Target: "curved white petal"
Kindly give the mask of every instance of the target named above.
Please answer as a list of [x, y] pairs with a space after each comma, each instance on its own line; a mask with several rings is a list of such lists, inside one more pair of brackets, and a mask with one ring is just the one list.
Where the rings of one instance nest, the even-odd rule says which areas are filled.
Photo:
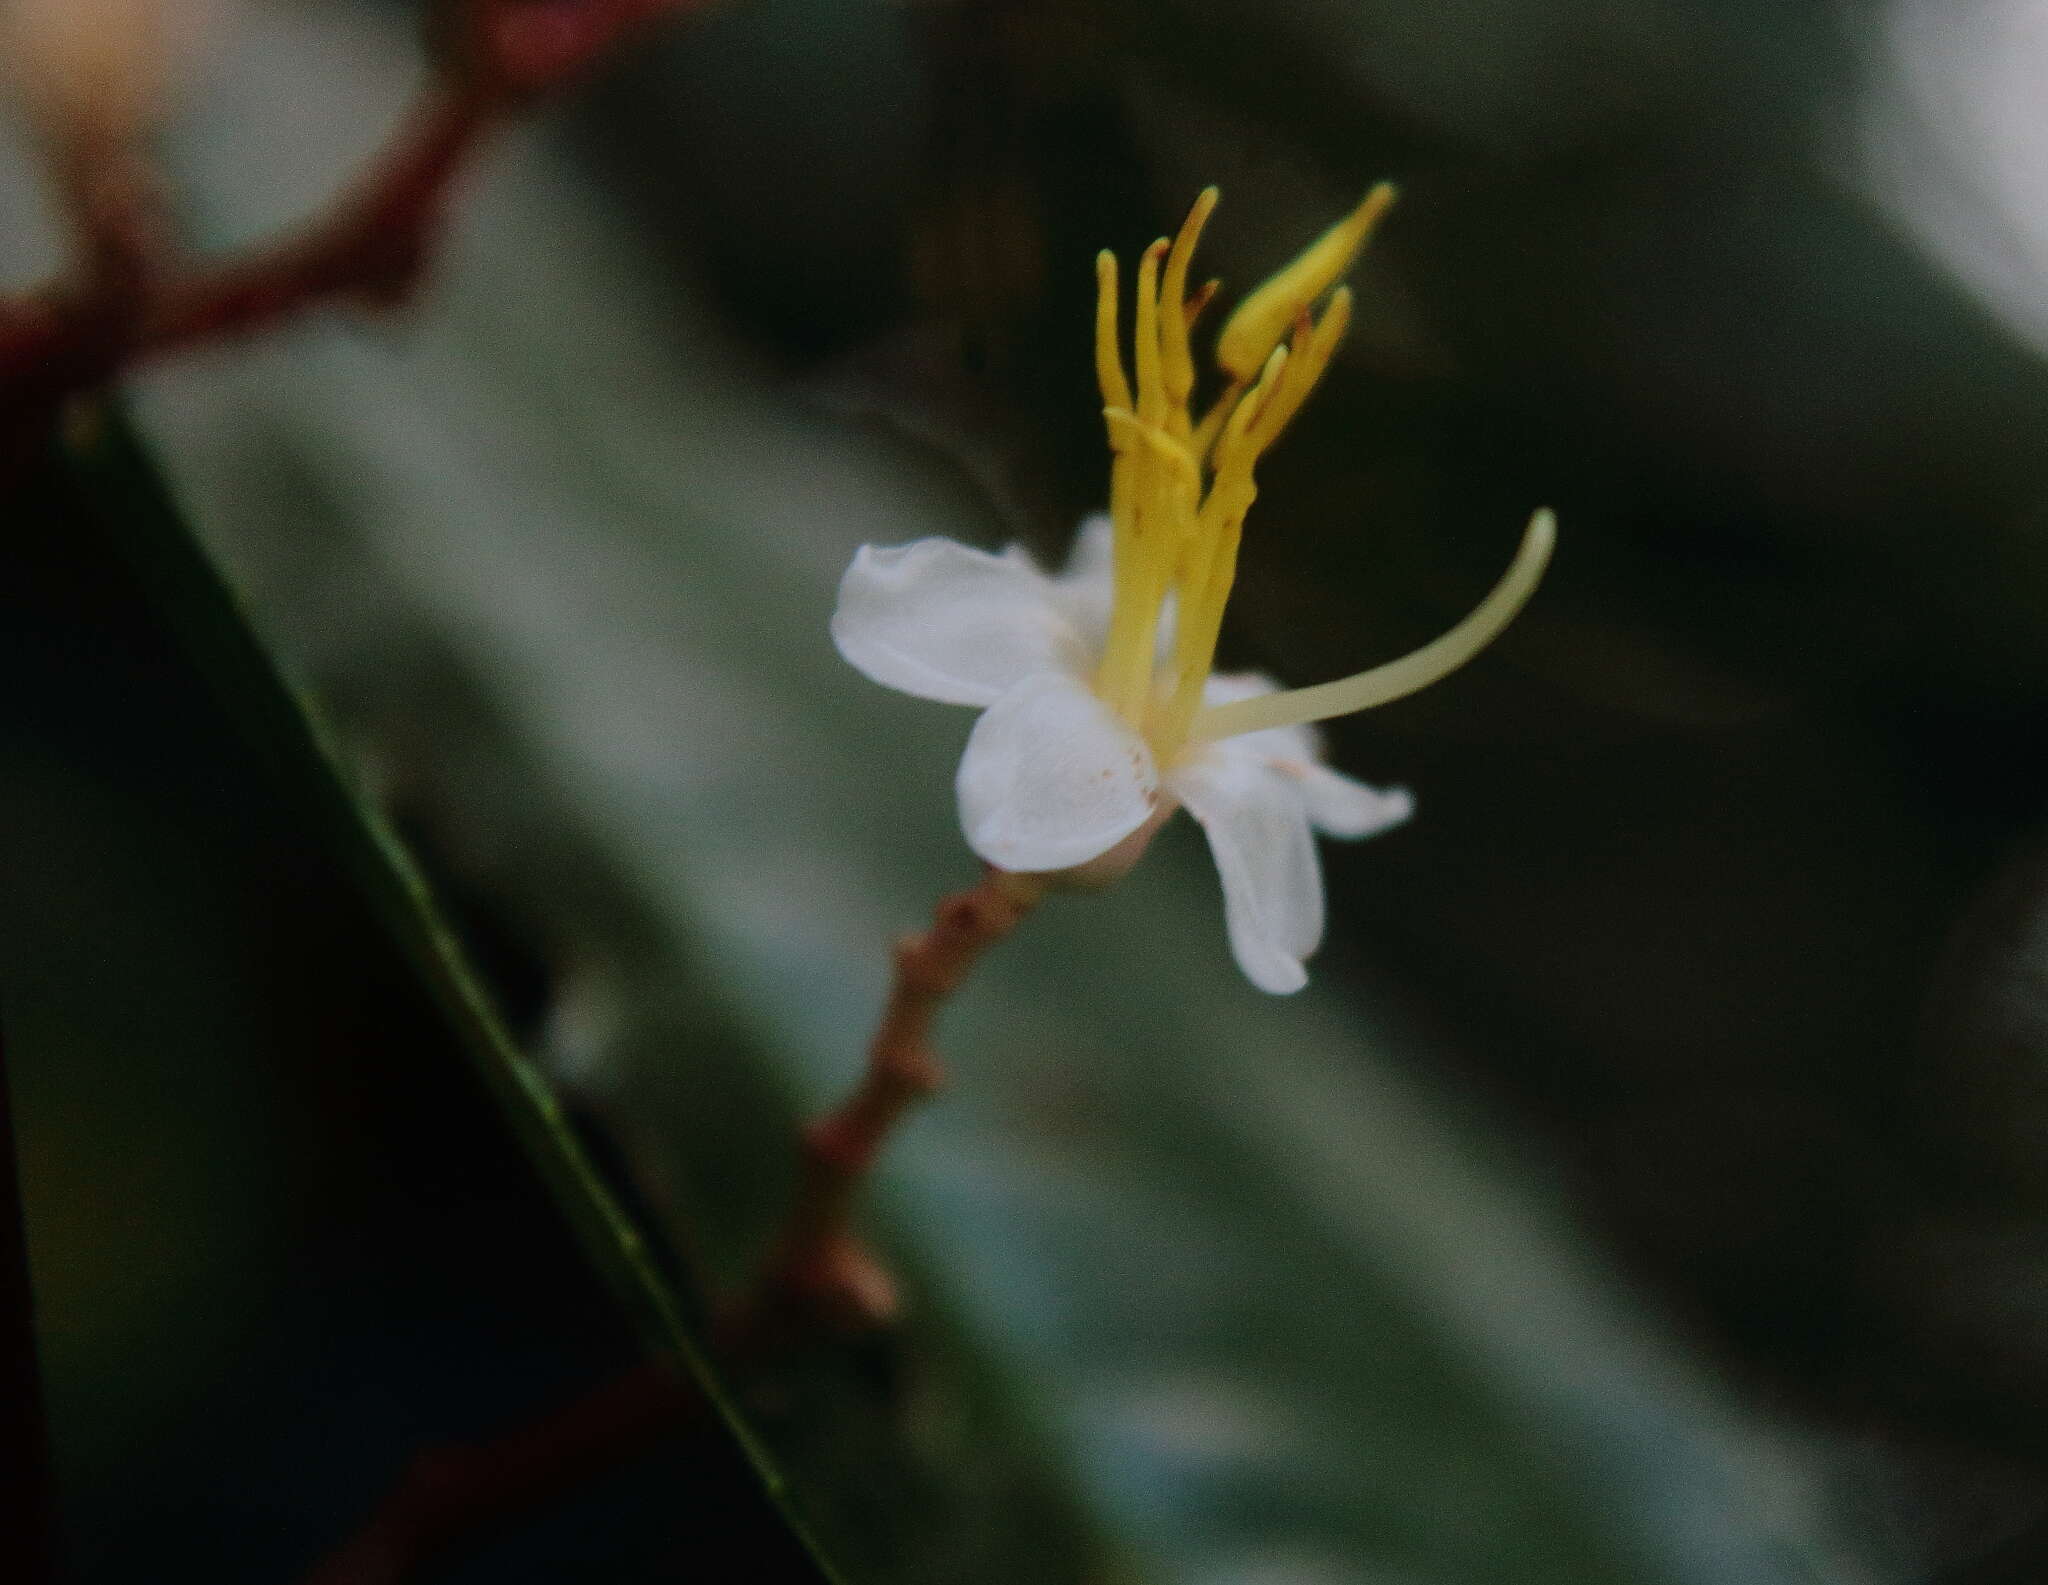
[[1319, 831], [1337, 838], [1354, 839], [1372, 836], [1407, 822], [1414, 813], [1414, 797], [1406, 787], [1379, 789], [1317, 763], [1295, 764], [1281, 763], [1276, 768], [1298, 779], [1308, 817]]
[[1302, 962], [1320, 942], [1324, 921], [1322, 881], [1306, 805], [1298, 783], [1257, 752], [1244, 752], [1229, 742], [1216, 744], [1173, 770], [1168, 787], [1204, 827], [1223, 885], [1226, 925], [1234, 956], [1249, 979], [1262, 990], [1287, 994], [1307, 983]]
[[[1414, 812], [1414, 800], [1406, 788], [1379, 789], [1325, 766], [1323, 735], [1312, 725], [1291, 724], [1254, 731], [1217, 742], [1212, 751], [1256, 754], [1296, 783], [1314, 828], [1332, 836], [1349, 839], [1374, 835], [1407, 821]], [[1280, 691], [1278, 685], [1261, 673], [1211, 675], [1204, 687], [1204, 704], [1213, 707]]]
[[988, 706], [1031, 673], [1053, 669], [1080, 674], [1090, 663], [1087, 650], [1049, 581], [1021, 554], [992, 555], [939, 537], [892, 547], [862, 546], [842, 579], [830, 630], [842, 657], [873, 680], [916, 696], [951, 703]]
[[1064, 672], [1048, 671], [1029, 677], [999, 699], [977, 722], [962, 759], [956, 783], [961, 821], [968, 843], [980, 857], [1002, 869], [1028, 872], [1066, 869], [1097, 857], [1149, 820], [1158, 804], [1158, 779], [1151, 749], [1082, 682]]

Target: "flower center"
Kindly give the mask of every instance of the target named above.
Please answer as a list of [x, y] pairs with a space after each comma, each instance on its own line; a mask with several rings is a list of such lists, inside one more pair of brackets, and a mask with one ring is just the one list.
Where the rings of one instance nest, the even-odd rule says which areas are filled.
[[[1212, 280], [1189, 297], [1188, 282], [1193, 250], [1219, 195], [1213, 186], [1199, 195], [1175, 238], [1155, 240], [1139, 262], [1135, 295], [1131, 374], [1127, 374], [1118, 335], [1118, 261], [1106, 250], [1097, 257], [1096, 364], [1112, 455], [1113, 599], [1109, 631], [1096, 682], [1098, 693], [1169, 762], [1187, 745], [1199, 711], [1235, 569], [1243, 520], [1255, 497], [1254, 465], [1285, 428], [1322, 375], [1349, 322], [1349, 288], [1330, 290], [1353, 261], [1395, 192], [1382, 182], [1355, 209], [1240, 305], [1218, 337], [1217, 360], [1227, 384], [1198, 421], [1190, 405], [1196, 381], [1189, 334], [1219, 284]], [[1160, 619], [1170, 599], [1177, 613], [1171, 651], [1158, 658]], [[1331, 293], [1318, 319], [1310, 310], [1326, 291]]]

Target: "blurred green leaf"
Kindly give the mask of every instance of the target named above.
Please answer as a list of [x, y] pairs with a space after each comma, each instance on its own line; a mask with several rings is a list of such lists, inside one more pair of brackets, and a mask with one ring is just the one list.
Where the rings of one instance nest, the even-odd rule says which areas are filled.
[[[514, 1042], [405, 845], [374, 806], [357, 795], [311, 702], [294, 691], [258, 641], [235, 596], [177, 515], [149, 461], [136, 449], [123, 422], [109, 415], [75, 432], [74, 454], [82, 479], [202, 669], [288, 789], [316, 835], [359, 881], [394, 942], [433, 994], [456, 1039], [478, 1069], [578, 1237], [654, 1350], [674, 1358], [726, 1418], [773, 1496], [784, 1494], [784, 1481], [736, 1416], [685, 1322], [686, 1309], [647, 1251], [645, 1237], [590, 1159], [548, 1083]], [[808, 1541], [807, 1529], [793, 1510], [784, 1512], [797, 1536]]]

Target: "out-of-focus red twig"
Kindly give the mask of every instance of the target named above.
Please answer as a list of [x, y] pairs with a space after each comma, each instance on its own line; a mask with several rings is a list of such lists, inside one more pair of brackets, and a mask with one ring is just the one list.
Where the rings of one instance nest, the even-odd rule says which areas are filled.
[[419, 98], [358, 187], [340, 194], [328, 212], [297, 233], [167, 284], [154, 293], [136, 351], [146, 357], [184, 344], [253, 330], [321, 300], [343, 295], [377, 303], [401, 301], [419, 281], [438, 241], [443, 215], [464, 162], [495, 120], [495, 105], [468, 85], [436, 83]]
[[129, 150], [66, 151], [56, 175], [80, 242], [80, 257], [68, 278], [15, 298], [0, 298], [0, 461], [34, 447], [65, 399], [100, 386], [126, 369], [181, 346], [258, 330], [323, 301], [348, 298], [381, 305], [400, 301], [416, 288], [432, 258], [454, 190], [476, 147], [495, 127], [598, 62], [628, 30], [655, 17], [701, 9], [709, 0], [449, 0], [443, 15], [443, 58], [428, 85], [360, 177], [323, 212], [293, 232], [226, 258], [188, 263], [164, 258], [152, 176]]

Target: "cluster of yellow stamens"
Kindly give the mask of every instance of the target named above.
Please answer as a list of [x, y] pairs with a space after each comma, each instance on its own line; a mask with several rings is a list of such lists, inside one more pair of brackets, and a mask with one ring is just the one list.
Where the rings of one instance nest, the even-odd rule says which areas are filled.
[[[1338, 286], [1317, 318], [1310, 309], [1350, 266], [1394, 192], [1382, 183], [1352, 212], [1237, 308], [1219, 336], [1216, 359], [1228, 383], [1197, 422], [1190, 406], [1196, 379], [1189, 334], [1219, 284], [1211, 280], [1190, 298], [1187, 285], [1193, 251], [1219, 196], [1214, 186], [1200, 194], [1175, 238], [1153, 242], [1138, 264], [1133, 335], [1135, 393], [1118, 344], [1118, 261], [1106, 249], [1097, 258], [1096, 363], [1113, 458], [1109, 505], [1114, 527], [1114, 593], [1110, 628], [1096, 684], [1102, 696], [1168, 760], [1188, 741], [1200, 707], [1235, 569], [1242, 522], [1256, 495], [1254, 465], [1278, 437], [1319, 380], [1349, 323], [1349, 288]], [[1159, 623], [1169, 598], [1177, 612], [1171, 652], [1163, 668], [1155, 665]]]
[[[1554, 544], [1555, 524], [1548, 510], [1533, 516], [1509, 573], [1468, 617], [1412, 655], [1339, 681], [1203, 709], [1203, 696], [1234, 575], [1243, 520], [1257, 493], [1253, 470], [1321, 378], [1349, 322], [1352, 295], [1339, 283], [1395, 194], [1382, 182], [1352, 211], [1237, 307], [1218, 337], [1216, 360], [1227, 384], [1197, 422], [1190, 406], [1196, 380], [1189, 336], [1220, 283], [1212, 280], [1189, 296], [1191, 255], [1219, 196], [1214, 186], [1200, 194], [1175, 238], [1154, 241], [1138, 266], [1132, 343], [1135, 389], [1119, 348], [1119, 266], [1107, 249], [1097, 256], [1096, 365], [1112, 453], [1113, 601], [1109, 631], [1095, 684], [1102, 698], [1148, 740], [1163, 766], [1192, 742], [1349, 713], [1414, 691], [1461, 665], [1494, 637], [1534, 591]], [[1159, 626], [1169, 600], [1176, 614], [1171, 652], [1159, 663]], [[1319, 318], [1312, 309], [1328, 293]]]

